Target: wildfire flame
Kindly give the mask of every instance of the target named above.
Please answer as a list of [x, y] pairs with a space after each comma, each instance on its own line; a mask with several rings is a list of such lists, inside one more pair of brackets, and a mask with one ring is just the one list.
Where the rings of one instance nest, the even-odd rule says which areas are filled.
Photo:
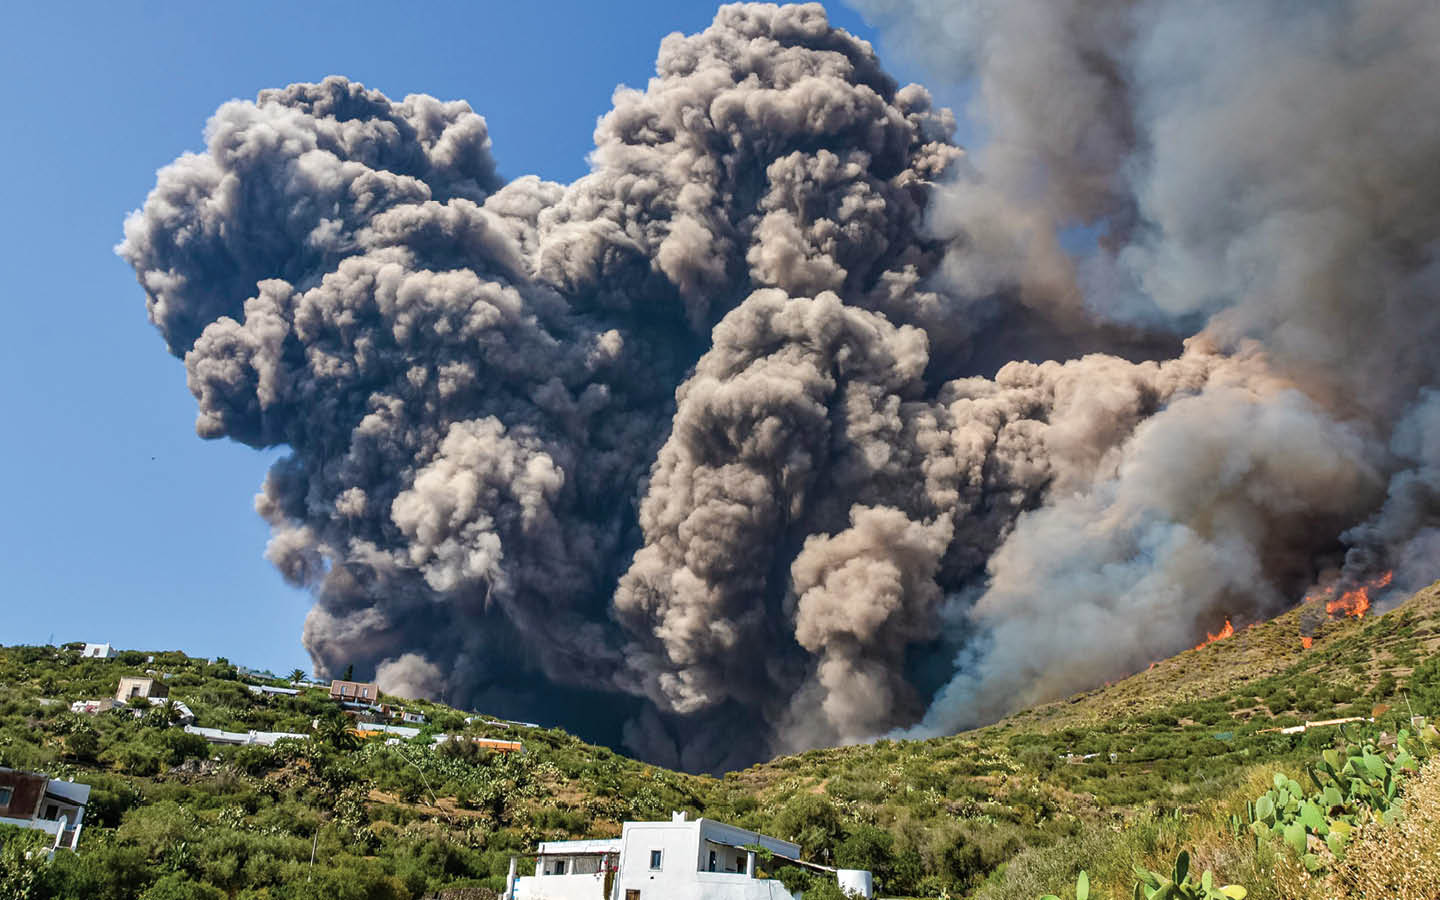
[[1196, 651], [1216, 641], [1230, 637], [1236, 632], [1229, 618], [1226, 618], [1223, 628], [1217, 633], [1207, 633], [1207, 638], [1195, 647]]
[[1302, 636], [1302, 647], [1307, 650], [1311, 648], [1313, 643], [1313, 637], [1307, 636]]
[[1362, 619], [1372, 604], [1371, 592], [1381, 590], [1388, 586], [1393, 580], [1393, 571], [1388, 571], [1354, 588], [1341, 592], [1337, 598], [1335, 584], [1306, 597], [1307, 602], [1324, 600], [1327, 614], [1333, 616], [1342, 615]]

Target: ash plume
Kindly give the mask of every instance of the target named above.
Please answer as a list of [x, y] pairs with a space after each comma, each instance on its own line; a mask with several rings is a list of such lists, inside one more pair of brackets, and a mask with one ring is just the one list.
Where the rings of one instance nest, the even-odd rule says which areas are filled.
[[667, 36], [645, 89], [621, 88], [596, 130], [591, 172], [571, 185], [497, 174], [484, 119], [463, 102], [412, 96], [397, 102], [338, 76], [222, 105], [206, 128], [206, 149], [167, 166], [117, 251], [136, 269], [152, 321], [186, 368], [201, 436], [285, 449], [255, 503], [272, 528], [268, 558], [317, 598], [303, 635], [318, 672], [373, 673], [384, 689], [567, 726], [664, 764], [711, 770], [813, 745], [952, 730], [1128, 672], [1193, 642], [1228, 615], [1240, 625], [1291, 605], [1327, 570], [1358, 578], [1396, 567], [1401, 585], [1431, 580], [1440, 532], [1440, 405], [1434, 395], [1440, 112], [1426, 84], [1440, 53], [1440, 16], [1430, 3], [1238, 3], [865, 0], [896, 44], [945, 80], [971, 79], [987, 142], [972, 154], [952, 144], [955, 118], [918, 85], [897, 85], [867, 43], [831, 26], [819, 6], [726, 5], [703, 33]]

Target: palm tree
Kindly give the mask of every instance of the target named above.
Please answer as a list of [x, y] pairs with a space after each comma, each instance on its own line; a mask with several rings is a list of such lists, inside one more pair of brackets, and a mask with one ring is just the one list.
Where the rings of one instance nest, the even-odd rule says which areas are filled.
[[318, 742], [329, 746], [340, 751], [348, 751], [356, 749], [361, 744], [361, 739], [357, 731], [350, 726], [349, 720], [342, 716], [329, 716], [316, 721], [313, 738]]
[[294, 668], [289, 675], [289, 679], [291, 683], [298, 683], [304, 681], [306, 677], [306, 673], [301, 668]]

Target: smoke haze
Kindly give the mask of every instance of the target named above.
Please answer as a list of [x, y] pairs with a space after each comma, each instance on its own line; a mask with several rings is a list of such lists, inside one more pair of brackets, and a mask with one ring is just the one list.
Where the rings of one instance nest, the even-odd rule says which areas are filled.
[[1419, 0], [1358, 4], [864, 0], [894, 46], [943, 81], [970, 80], [986, 144], [973, 154], [952, 144], [955, 118], [918, 85], [898, 86], [867, 43], [830, 26], [820, 6], [727, 5], [702, 34], [667, 36], [646, 89], [621, 88], [597, 128], [591, 173], [569, 185], [497, 175], [484, 119], [462, 101], [388, 97], [338, 77], [223, 104], [206, 127], [207, 150], [167, 166], [118, 250], [137, 272], [153, 323], [186, 367], [200, 436], [284, 449], [255, 504], [272, 528], [268, 558], [317, 598], [303, 635], [319, 673], [373, 673], [385, 690], [561, 724], [664, 764], [712, 770], [811, 745], [953, 731], [1121, 675], [1192, 644], [1229, 615], [1240, 625], [1286, 608], [1312, 587], [1396, 570], [1395, 591], [1440, 577], [1440, 411], [1429, 339], [1437, 333], [1440, 104], [1426, 84], [1440, 62], [1440, 9]]

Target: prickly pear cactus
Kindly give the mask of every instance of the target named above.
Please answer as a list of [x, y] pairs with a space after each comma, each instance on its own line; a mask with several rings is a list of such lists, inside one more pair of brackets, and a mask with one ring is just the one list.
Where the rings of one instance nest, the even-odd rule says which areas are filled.
[[1440, 731], [1421, 721], [1415, 735], [1406, 730], [1398, 733], [1394, 757], [1388, 757], [1372, 742], [1352, 744], [1343, 750], [1326, 749], [1317, 764], [1306, 769], [1317, 790], [1307, 795], [1298, 782], [1279, 772], [1273, 776], [1273, 787], [1246, 807], [1250, 830], [1261, 840], [1280, 838], [1298, 854], [1309, 871], [1318, 871], [1325, 866], [1324, 849], [1337, 860], [1342, 859], [1355, 827], [1370, 819], [1392, 822], [1399, 808], [1396, 802], [1404, 777], [1418, 771], [1420, 762], [1440, 748]]
[[1206, 869], [1197, 881], [1191, 880], [1189, 866], [1190, 858], [1187, 851], [1182, 850], [1177, 857], [1172, 873], [1168, 876], [1139, 866], [1134, 867], [1139, 879], [1134, 887], [1133, 900], [1243, 900], [1247, 895], [1246, 889], [1239, 885], [1215, 885], [1212, 872]]

